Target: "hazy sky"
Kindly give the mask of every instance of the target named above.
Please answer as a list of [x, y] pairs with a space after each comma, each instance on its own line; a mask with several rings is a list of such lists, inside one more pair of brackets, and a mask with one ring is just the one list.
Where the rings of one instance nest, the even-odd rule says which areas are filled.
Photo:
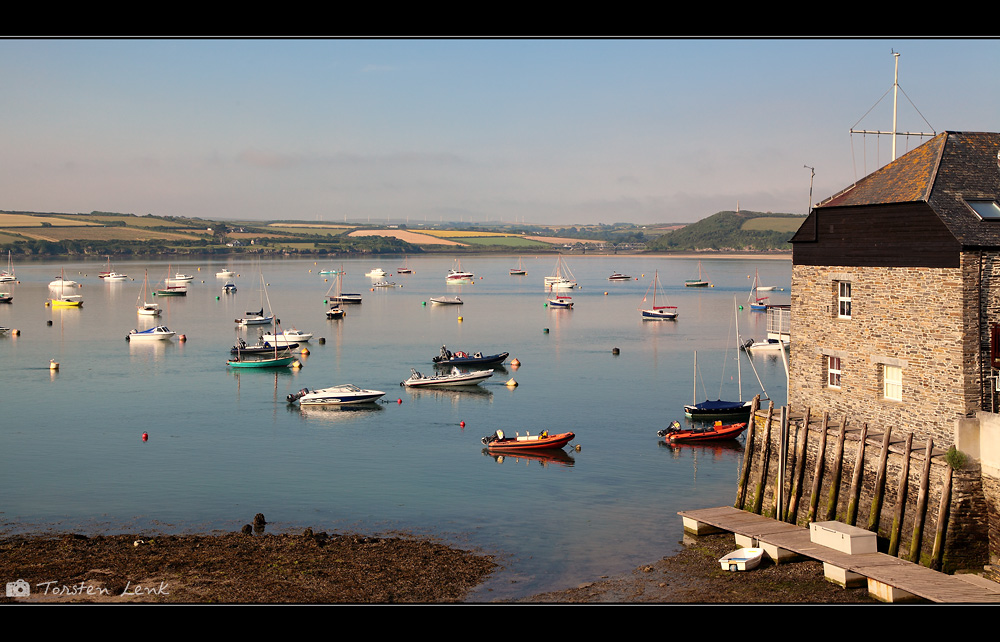
[[[521, 221], [546, 224], [691, 222], [726, 209], [806, 213], [811, 167], [815, 167], [814, 202], [832, 194], [891, 159], [890, 138], [850, 136], [850, 128], [891, 130], [894, 50], [900, 53], [899, 131], [1000, 131], [1000, 40], [891, 39], [537, 40], [286, 40], [278, 39], [56, 40], [0, 40], [0, 209], [66, 212], [108, 211], [217, 218], [402, 221]], [[896, 143], [899, 155], [922, 141], [912, 138]]]

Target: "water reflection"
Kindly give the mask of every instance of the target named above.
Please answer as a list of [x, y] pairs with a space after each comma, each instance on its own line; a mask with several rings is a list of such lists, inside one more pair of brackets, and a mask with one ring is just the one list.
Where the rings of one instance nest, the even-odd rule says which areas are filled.
[[506, 464], [511, 465], [522, 464], [529, 465], [537, 463], [544, 467], [550, 464], [567, 467], [575, 466], [575, 459], [568, 453], [562, 449], [517, 453], [502, 453], [492, 452], [486, 448], [482, 448], [482, 455], [493, 458], [497, 464]]

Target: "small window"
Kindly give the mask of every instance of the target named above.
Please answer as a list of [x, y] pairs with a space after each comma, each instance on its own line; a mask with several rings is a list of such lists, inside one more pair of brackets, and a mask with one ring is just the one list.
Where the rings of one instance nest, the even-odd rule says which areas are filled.
[[898, 366], [887, 365], [883, 365], [883, 380], [884, 398], [893, 401], [902, 401], [902, 368]]
[[838, 284], [838, 295], [837, 299], [838, 307], [838, 318], [851, 319], [852, 305], [851, 282], [841, 280]]
[[841, 358], [832, 356], [828, 358], [828, 387], [833, 388], [841, 388]]
[[966, 203], [982, 220], [1000, 220], [1000, 205], [994, 200], [967, 200]]

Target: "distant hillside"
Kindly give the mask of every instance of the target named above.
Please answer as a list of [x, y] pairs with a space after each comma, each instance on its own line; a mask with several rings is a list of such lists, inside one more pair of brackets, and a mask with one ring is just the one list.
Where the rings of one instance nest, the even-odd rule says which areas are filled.
[[805, 219], [803, 215], [766, 213], [745, 211], [723, 211], [692, 224], [658, 237], [647, 245], [650, 251], [696, 251], [700, 250], [731, 251], [791, 251], [791, 245], [787, 242]]

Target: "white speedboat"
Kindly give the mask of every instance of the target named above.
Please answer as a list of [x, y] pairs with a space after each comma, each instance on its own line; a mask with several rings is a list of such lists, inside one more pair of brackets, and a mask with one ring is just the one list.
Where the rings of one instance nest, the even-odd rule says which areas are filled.
[[420, 388], [433, 387], [453, 387], [478, 385], [493, 375], [494, 369], [466, 372], [462, 372], [453, 367], [450, 373], [438, 375], [424, 375], [411, 368], [411, 377], [400, 384], [406, 387]]
[[132, 330], [126, 337], [126, 341], [153, 341], [168, 340], [175, 336], [176, 333], [165, 326], [157, 326], [144, 330]]
[[60, 290], [64, 288], [75, 287], [79, 284], [76, 281], [70, 280], [60, 276], [54, 279], [53, 281], [49, 282], [48, 287], [52, 289], [56, 289]]
[[462, 305], [463, 303], [462, 299], [457, 296], [440, 296], [438, 297], [433, 297], [429, 300], [434, 304], [449, 305]]
[[234, 272], [225, 268], [216, 273], [216, 276], [220, 278], [229, 278], [234, 276]]
[[293, 329], [283, 331], [278, 333], [269, 332], [261, 334], [261, 341], [267, 342], [280, 347], [295, 343], [306, 342], [313, 337], [313, 333], [304, 332]]
[[384, 281], [378, 281], [373, 284], [373, 288], [389, 288], [396, 287], [396, 284], [393, 282], [389, 282], [382, 280]]
[[455, 259], [455, 267], [449, 270], [446, 276], [446, 283], [451, 284], [470, 284], [474, 282], [474, 274], [466, 271], [462, 269], [460, 260]]
[[192, 275], [188, 275], [178, 272], [173, 277], [169, 278], [168, 277], [168, 281], [179, 282], [188, 282], [192, 281], [194, 277]]
[[298, 401], [302, 406], [313, 405], [352, 405], [374, 403], [386, 393], [381, 391], [363, 389], [352, 384], [343, 384], [335, 386], [311, 391], [305, 388], [297, 393], [292, 393], [287, 396], [287, 402], [292, 403]]
[[365, 276], [370, 277], [383, 277], [388, 274], [381, 268], [374, 268], [365, 274]]
[[127, 274], [118, 273], [113, 271], [108, 273], [102, 277], [106, 282], [126, 281], [128, 278]]

